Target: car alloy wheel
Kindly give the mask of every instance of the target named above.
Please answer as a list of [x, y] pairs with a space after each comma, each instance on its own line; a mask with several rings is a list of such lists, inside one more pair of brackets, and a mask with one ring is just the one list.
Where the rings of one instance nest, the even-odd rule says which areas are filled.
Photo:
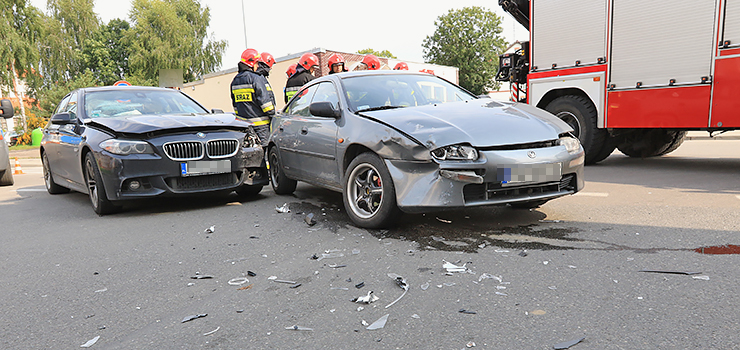
[[381, 205], [383, 200], [383, 185], [382, 180], [378, 173], [378, 170], [370, 164], [362, 164], [356, 167], [350, 175], [351, 181], [349, 187], [350, 204], [354, 213], [364, 219], [370, 218], [377, 212]]
[[58, 194], [65, 193], [69, 192], [69, 189], [59, 185], [54, 182], [49, 163], [48, 158], [46, 153], [43, 153], [42, 158], [43, 173], [46, 189], [49, 194]]
[[391, 177], [382, 160], [376, 155], [372, 153], [363, 153], [356, 157], [349, 165], [344, 182], [343, 200], [349, 216], [356, 225], [366, 228], [379, 228], [389, 226], [401, 212], [396, 205], [395, 190]]
[[277, 149], [276, 147], [271, 147], [268, 153], [270, 179], [274, 193], [281, 195], [290, 194], [294, 192], [297, 185], [297, 181], [287, 178], [284, 173], [281, 166]]
[[97, 214], [102, 215], [109, 214], [115, 212], [118, 208], [110, 202], [107, 198], [103, 182], [93, 155], [90, 151], [85, 157], [85, 180], [87, 185], [89, 197], [94, 210]]

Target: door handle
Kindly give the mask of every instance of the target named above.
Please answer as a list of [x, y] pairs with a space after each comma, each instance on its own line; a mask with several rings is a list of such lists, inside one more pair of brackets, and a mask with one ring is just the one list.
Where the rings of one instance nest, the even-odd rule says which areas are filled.
[[278, 128], [279, 132], [283, 132], [284, 130], [285, 129], [281, 126]]
[[303, 127], [301, 130], [301, 134], [306, 135], [308, 133], [308, 129], [307, 127]]

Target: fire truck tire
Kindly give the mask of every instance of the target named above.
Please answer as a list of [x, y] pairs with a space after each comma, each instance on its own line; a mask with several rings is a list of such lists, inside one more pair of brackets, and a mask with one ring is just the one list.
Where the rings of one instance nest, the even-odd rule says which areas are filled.
[[595, 107], [591, 101], [584, 97], [573, 95], [566, 95], [555, 99], [547, 105], [546, 110], [553, 114], [570, 125], [574, 129], [573, 133], [580, 141], [585, 151], [585, 164], [593, 164], [606, 158], [613, 151], [613, 147], [608, 153], [604, 147], [609, 135], [607, 130], [597, 128], [597, 112]]
[[604, 144], [601, 149], [598, 153], [592, 160], [593, 163], [589, 164], [597, 163], [605, 159], [613, 153], [617, 146], [619, 142], [616, 137], [607, 134]]
[[618, 148], [621, 152], [627, 156], [641, 158], [661, 156], [669, 153], [677, 149], [684, 142], [687, 132], [685, 131], [679, 131], [656, 129], [648, 129], [644, 130], [638, 130], [634, 132], [621, 143]]

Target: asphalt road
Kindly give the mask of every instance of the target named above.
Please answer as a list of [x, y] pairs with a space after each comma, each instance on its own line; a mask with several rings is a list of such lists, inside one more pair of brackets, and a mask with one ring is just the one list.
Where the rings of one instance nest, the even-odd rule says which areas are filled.
[[[476, 349], [552, 349], [555, 344], [585, 337], [574, 349], [729, 349], [740, 343], [736, 307], [740, 302], [740, 260], [736, 254], [707, 254], [714, 252], [734, 252], [731, 246], [717, 250], [713, 246], [740, 245], [740, 140], [690, 140], [669, 156], [651, 159], [630, 159], [617, 152], [599, 165], [586, 167], [587, 186], [580, 194], [552, 201], [533, 211], [497, 207], [419, 215], [405, 215], [394, 230], [370, 231], [353, 227], [344, 213], [339, 194], [302, 184], [293, 196], [276, 196], [268, 187], [254, 200], [203, 197], [136, 203], [122, 213], [104, 217], [94, 215], [86, 195], [75, 193], [51, 196], [44, 191], [40, 167], [32, 160], [23, 160], [24, 175], [17, 175], [15, 186], [0, 188], [0, 220], [2, 224], [0, 349], [73, 349], [99, 336], [95, 349], [461, 349], [474, 344]], [[406, 295], [391, 307], [385, 307], [404, 293], [388, 274], [403, 275], [410, 288]], [[466, 267], [468, 272], [445, 275], [443, 260]], [[364, 306], [350, 301], [372, 291], [380, 300]], [[362, 321], [372, 323], [388, 313], [388, 320], [383, 329], [367, 330]], [[306, 213], [315, 213], [319, 223], [311, 228], [303, 221]], [[648, 273], [641, 269], [692, 272], [696, 275]], [[250, 282], [231, 286], [228, 281], [244, 276]], [[274, 207], [287, 203], [291, 213], [278, 213]], [[272, 275], [300, 286], [269, 280]], [[208, 315], [182, 323], [187, 316], [204, 314]], [[313, 330], [286, 330], [295, 325]], [[214, 233], [203, 232], [214, 225]]]

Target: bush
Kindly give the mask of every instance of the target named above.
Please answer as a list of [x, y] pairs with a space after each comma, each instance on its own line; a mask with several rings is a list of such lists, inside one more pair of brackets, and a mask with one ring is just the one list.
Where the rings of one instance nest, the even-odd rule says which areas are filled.
[[21, 145], [32, 145], [32, 140], [31, 133], [34, 129], [39, 128], [45, 127], [48, 121], [46, 118], [39, 117], [34, 114], [29, 114], [26, 120], [28, 127], [28, 131], [24, 132], [21, 125], [16, 128], [16, 132], [19, 133], [16, 144]]

